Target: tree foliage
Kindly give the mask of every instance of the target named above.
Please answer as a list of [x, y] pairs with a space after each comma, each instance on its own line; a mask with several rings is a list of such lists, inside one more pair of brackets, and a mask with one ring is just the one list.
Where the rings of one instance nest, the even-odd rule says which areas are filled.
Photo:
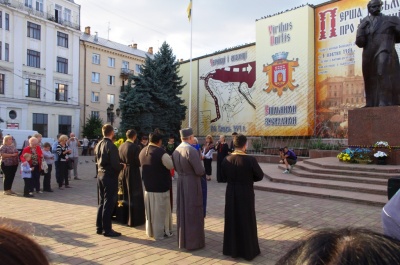
[[89, 119], [88, 117], [86, 121], [86, 122], [82, 127], [82, 135], [87, 137], [89, 139], [97, 139], [97, 138], [102, 136], [102, 131], [101, 131], [103, 124], [103, 120], [100, 118], [96, 116], [90, 115]]
[[169, 45], [164, 41], [159, 51], [154, 56], [154, 58], [147, 57], [139, 75], [130, 77], [120, 96], [121, 122], [121, 129], [124, 131], [134, 128], [139, 134], [147, 134], [158, 128], [167, 136], [171, 134], [177, 137], [182, 122], [185, 118], [186, 107], [183, 100], [178, 96], [182, 94], [183, 85], [182, 84], [182, 77], [178, 76], [179, 70], [179, 65]]

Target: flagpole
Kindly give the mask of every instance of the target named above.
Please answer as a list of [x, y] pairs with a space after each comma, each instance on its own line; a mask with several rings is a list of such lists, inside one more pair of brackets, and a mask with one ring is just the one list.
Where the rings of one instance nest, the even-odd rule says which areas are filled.
[[189, 127], [191, 127], [191, 121], [192, 101], [192, 33], [193, 15], [193, 0], [191, 0], [190, 20], [190, 59], [190, 80], [189, 99]]

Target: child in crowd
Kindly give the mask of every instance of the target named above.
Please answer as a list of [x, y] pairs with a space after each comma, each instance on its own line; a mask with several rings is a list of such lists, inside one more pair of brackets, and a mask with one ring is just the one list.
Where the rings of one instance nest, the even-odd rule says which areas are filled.
[[52, 165], [54, 161], [54, 155], [51, 151], [51, 145], [47, 142], [43, 144], [43, 150], [42, 150], [44, 158], [48, 166], [48, 169], [47, 174], [45, 171], [43, 182], [43, 191], [48, 192], [53, 192], [53, 190], [51, 188], [51, 179]]
[[21, 165], [21, 176], [24, 180], [24, 192], [23, 196], [26, 197], [34, 197], [33, 192], [33, 187], [32, 176], [31, 172], [35, 169], [32, 167], [30, 167], [29, 162], [31, 159], [31, 154], [29, 153], [25, 153], [23, 156], [25, 160], [25, 162], [22, 162]]

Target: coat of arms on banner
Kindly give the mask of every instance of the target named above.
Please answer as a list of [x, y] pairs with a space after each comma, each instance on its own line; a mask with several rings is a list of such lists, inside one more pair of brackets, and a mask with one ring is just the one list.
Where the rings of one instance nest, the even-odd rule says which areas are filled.
[[271, 64], [264, 65], [263, 72], [266, 72], [268, 77], [268, 84], [266, 82], [267, 88], [263, 90], [268, 93], [272, 91], [277, 92], [279, 97], [282, 95], [284, 90], [288, 89], [293, 90], [299, 86], [293, 84], [292, 74], [295, 69], [294, 68], [299, 66], [298, 59], [291, 61], [287, 60], [288, 52], [279, 52], [272, 56], [274, 62]]

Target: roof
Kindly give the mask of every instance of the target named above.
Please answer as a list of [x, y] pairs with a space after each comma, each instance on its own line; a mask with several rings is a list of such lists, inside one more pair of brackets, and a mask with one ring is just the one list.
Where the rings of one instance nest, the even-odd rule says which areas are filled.
[[119, 51], [137, 56], [144, 58], [148, 57], [152, 58], [155, 56], [149, 53], [142, 50], [136, 49], [127, 45], [122, 44], [115, 42], [99, 37], [97, 37], [97, 41], [95, 41], [95, 35], [91, 35], [84, 33], [82, 33], [79, 40], [88, 42], [102, 46]]

